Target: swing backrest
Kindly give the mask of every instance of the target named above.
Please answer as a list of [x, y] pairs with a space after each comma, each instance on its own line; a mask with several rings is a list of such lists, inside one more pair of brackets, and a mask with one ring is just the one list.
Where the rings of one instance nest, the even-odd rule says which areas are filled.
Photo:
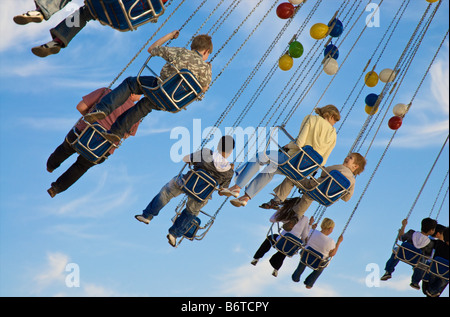
[[421, 258], [423, 254], [421, 250], [417, 248], [411, 243], [405, 241], [400, 245], [398, 245], [398, 246], [395, 252], [396, 252], [396, 257], [403, 262], [404, 262], [413, 266], [416, 266]]
[[303, 241], [292, 233], [287, 232], [283, 235], [281, 235], [274, 246], [277, 250], [289, 257], [291, 257], [297, 253], [302, 247]]
[[191, 240], [193, 240], [196, 236], [198, 230], [199, 230], [201, 222], [200, 218], [196, 217], [193, 219], [192, 219], [191, 223], [188, 229], [184, 234], [183, 236], [188, 239]]
[[318, 169], [324, 158], [311, 147], [310, 145], [305, 146], [298, 152], [283, 163], [279, 164], [278, 168], [283, 174], [289, 178], [294, 181], [299, 181], [307, 177]]
[[329, 206], [338, 200], [348, 189], [351, 184], [349, 180], [340, 172], [336, 170], [329, 171], [329, 176], [324, 179], [317, 187], [312, 190], [307, 192], [310, 197], [321, 204], [325, 206]]
[[300, 261], [307, 266], [314, 270], [321, 268], [321, 264], [323, 261], [323, 254], [317, 251], [313, 248], [309, 246], [307, 246], [307, 247], [303, 249], [301, 253], [301, 257]]
[[162, 0], [85, 0], [85, 3], [94, 18], [104, 25], [108, 25], [113, 28], [120, 31], [126, 31], [135, 30], [142, 25], [149, 22], [156, 22], [158, 17], [163, 14], [165, 9]]
[[145, 95], [151, 102], [164, 111], [175, 113], [187, 107], [191, 103], [196, 100], [202, 91], [202, 87], [193, 74], [188, 69], [182, 69], [170, 77], [159, 85], [155, 87], [142, 86]]
[[97, 164], [101, 161], [107, 158], [107, 155], [112, 148], [117, 146], [104, 138], [105, 137], [101, 134], [107, 130], [98, 123], [88, 124], [84, 130], [79, 134], [75, 134], [79, 137], [72, 143], [72, 147], [81, 155], [92, 163]]
[[434, 259], [433, 257], [430, 267], [430, 273], [444, 279], [449, 280], [449, 260], [445, 259], [441, 257], [435, 257]]
[[182, 189], [187, 195], [191, 197], [197, 201], [202, 202], [206, 200], [211, 196], [213, 192], [218, 186], [218, 182], [202, 169], [197, 170], [191, 170], [185, 175], [183, 179], [184, 183]]

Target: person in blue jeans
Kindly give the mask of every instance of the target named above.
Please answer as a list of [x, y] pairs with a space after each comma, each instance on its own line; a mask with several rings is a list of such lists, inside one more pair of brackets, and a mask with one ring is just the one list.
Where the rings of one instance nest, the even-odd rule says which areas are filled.
[[[397, 238], [399, 241], [406, 242], [413, 244], [415, 248], [421, 250], [427, 247], [431, 242], [428, 236], [433, 235], [437, 224], [436, 220], [429, 218], [424, 218], [421, 222], [421, 231], [410, 230], [405, 233], [405, 229], [408, 222], [406, 218], [402, 222], [402, 226], [399, 231]], [[391, 278], [396, 266], [400, 261], [393, 252], [390, 257], [386, 263], [385, 268], [385, 274], [379, 280], [385, 281]], [[420, 286], [418, 284], [423, 277], [425, 273], [422, 269], [415, 269], [411, 278], [411, 282], [410, 286], [415, 289], [420, 289]]]
[[[63, 48], [67, 47], [70, 42], [86, 25], [90, 21], [94, 19], [88, 8], [84, 5], [58, 24], [55, 28], [50, 29], [52, 40], [45, 44], [38, 46], [32, 48], [32, 53], [40, 57], [45, 57], [49, 55], [56, 54]], [[49, 20], [51, 16], [65, 7], [72, 0], [35, 0], [36, 9], [14, 17], [13, 19], [16, 24], [24, 25], [32, 22], [39, 23], [44, 20]]]
[[[429, 297], [438, 297], [444, 290], [448, 284], [448, 280], [440, 277], [430, 273], [428, 284], [424, 287], [424, 284], [421, 285], [424, 289], [425, 294]], [[443, 233], [443, 241], [437, 240], [434, 246], [433, 246], [435, 251], [434, 256], [434, 261], [438, 257], [442, 259], [447, 260], [447, 266], [449, 259], [449, 229], [450, 228], [446, 227]]]
[[[227, 135], [222, 137], [218, 143], [217, 150], [213, 152], [209, 149], [203, 149], [186, 156], [182, 159], [186, 163], [192, 164], [194, 170], [200, 169], [204, 171], [217, 181], [219, 188], [228, 186], [233, 176], [233, 164], [230, 164], [227, 159], [232, 153], [236, 144], [232, 137]], [[144, 210], [141, 215], [134, 215], [137, 220], [148, 225], [152, 219], [159, 215], [160, 210], [174, 198], [185, 193], [182, 188], [184, 181], [188, 174], [183, 175], [178, 175], [168, 182], [152, 200]], [[176, 247], [176, 238], [183, 236], [188, 230], [193, 219], [199, 215], [201, 209], [207, 204], [208, 200], [200, 202], [188, 195], [186, 207], [176, 219], [172, 226], [169, 229], [169, 233], [167, 236], [169, 242], [172, 246]]]
[[[156, 41], [147, 49], [151, 55], [163, 57], [167, 62], [162, 68], [160, 74], [160, 79], [163, 81], [169, 78], [177, 72], [172, 65], [179, 69], [188, 69], [194, 76], [202, 87], [203, 91], [207, 90], [211, 81], [212, 75], [211, 64], [206, 62], [213, 48], [212, 40], [210, 36], [205, 34], [197, 35], [192, 41], [190, 50], [184, 48], [161, 46], [166, 42], [179, 36], [179, 30], [174, 30]], [[142, 94], [144, 92], [136, 77], [128, 77], [107, 96], [98, 103], [94, 112], [90, 113], [84, 117], [86, 121], [92, 123], [105, 117], [110, 113], [132, 94]], [[108, 132], [104, 133], [104, 137], [112, 142], [118, 142], [128, 130], [132, 126], [137, 122], [143, 119], [146, 115], [154, 110], [163, 110], [145, 96], [136, 105], [120, 116]], [[145, 86], [156, 87], [158, 83], [157, 78], [152, 76], [141, 76], [139, 81]]]
[[[332, 257], [336, 255], [339, 247], [343, 240], [343, 235], [339, 236], [338, 241], [335, 243], [333, 239], [328, 236], [333, 232], [335, 225], [334, 221], [328, 218], [324, 218], [321, 224], [321, 231], [315, 230], [316, 225], [313, 225], [313, 228], [310, 233], [305, 247], [310, 247], [322, 255], [322, 259], [325, 260]], [[311, 289], [319, 277], [322, 273], [325, 267], [320, 267], [316, 270], [313, 270], [308, 276], [305, 280], [304, 283], [307, 289]], [[292, 275], [292, 280], [295, 282], [299, 282], [301, 276], [307, 266], [300, 259], [298, 266]]]

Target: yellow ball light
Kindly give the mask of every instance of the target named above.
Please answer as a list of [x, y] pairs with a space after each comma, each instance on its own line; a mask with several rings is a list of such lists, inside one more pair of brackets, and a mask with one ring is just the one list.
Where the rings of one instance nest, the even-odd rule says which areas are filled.
[[373, 115], [377, 113], [379, 108], [378, 106], [371, 107], [367, 105], [365, 105], [365, 112], [369, 115]]
[[367, 73], [365, 77], [365, 84], [369, 87], [375, 87], [378, 83], [379, 78], [377, 73], [373, 71], [371, 71]]
[[426, 0], [427, 2], [432, 3], [439, 1], [440, 0]]
[[279, 68], [284, 71], [287, 71], [291, 69], [293, 65], [294, 62], [292, 57], [287, 54], [284, 54], [279, 60]]
[[329, 30], [329, 27], [325, 24], [321, 23], [317, 23], [312, 26], [310, 30], [310, 34], [313, 39], [319, 40], [325, 38]]

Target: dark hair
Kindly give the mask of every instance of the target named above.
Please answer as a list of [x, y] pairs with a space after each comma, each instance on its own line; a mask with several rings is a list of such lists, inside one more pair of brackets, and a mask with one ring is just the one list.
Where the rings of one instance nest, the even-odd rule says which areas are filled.
[[424, 218], [421, 222], [421, 231], [424, 233], [426, 233], [430, 231], [435, 229], [437, 224], [437, 221], [431, 218]]
[[433, 236], [436, 236], [437, 233], [439, 233], [443, 234], [445, 229], [447, 228], [443, 225], [439, 224], [437, 224]]
[[224, 135], [220, 140], [218, 144], [217, 149], [223, 153], [231, 153], [235, 147], [235, 142], [232, 136], [228, 135]]
[[293, 207], [300, 199], [300, 197], [298, 197], [294, 198], [286, 199], [282, 204], [280, 208], [276, 213], [274, 219], [275, 217], [275, 221], [280, 222], [286, 222], [295, 219], [297, 220], [297, 216], [295, 210], [294, 212]]
[[449, 227], [446, 227], [443, 232], [443, 234], [444, 242], [448, 243], [449, 241]]

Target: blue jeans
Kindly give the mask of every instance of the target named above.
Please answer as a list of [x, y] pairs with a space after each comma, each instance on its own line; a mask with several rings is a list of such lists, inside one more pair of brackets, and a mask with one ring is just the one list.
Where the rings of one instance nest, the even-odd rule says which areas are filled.
[[43, 14], [45, 19], [48, 20], [54, 14], [59, 11], [63, 8], [70, 2], [73, 0], [35, 0], [36, 5], [39, 7]]
[[[166, 184], [152, 200], [144, 210], [142, 214], [145, 218], [150, 219], [158, 215], [161, 209], [170, 202], [173, 198], [186, 193], [181, 189], [183, 183], [179, 176], [176, 176]], [[182, 231], [190, 221], [198, 215], [201, 209], [206, 205], [208, 201], [203, 202], [199, 202], [188, 196], [186, 207], [169, 230], [169, 232], [178, 237], [184, 234], [187, 231]]]
[[[108, 94], [97, 104], [96, 109], [104, 112], [108, 115], [127, 101], [131, 94], [142, 94], [144, 93], [139, 84], [136, 77], [128, 77], [118, 86]], [[139, 100], [134, 106], [130, 108], [117, 118], [115, 122], [111, 127], [110, 132], [122, 137], [133, 127], [133, 125], [143, 118], [153, 110], [160, 110], [157, 106], [152, 103], [148, 98], [144, 97]], [[142, 83], [147, 86], [156, 87], [157, 85], [157, 78], [150, 76], [142, 76], [140, 79]]]
[[[245, 190], [246, 194], [251, 198], [257, 195], [261, 189], [265, 187], [273, 178], [275, 174], [280, 174], [277, 168], [277, 164], [280, 164], [286, 160], [287, 156], [282, 153], [275, 151], [271, 151], [267, 153], [258, 153], [255, 158], [248, 162], [236, 171], [237, 176], [234, 183], [242, 189], [248, 182], [249, 184]], [[260, 166], [270, 164], [267, 166], [250, 182], [254, 175], [259, 172]]]
[[57, 38], [63, 42], [63, 47], [68, 46], [69, 42], [84, 28], [89, 21], [94, 19], [89, 10], [86, 6], [82, 6], [76, 11], [65, 19], [60, 22], [56, 27], [51, 29], [50, 31], [52, 38]]
[[[313, 270], [311, 274], [305, 279], [304, 283], [306, 286], [313, 287], [314, 284], [323, 271], [325, 269], [323, 268], [317, 270]], [[292, 280], [296, 282], [299, 282], [300, 278], [306, 267], [306, 265], [301, 262], [300, 261], [298, 266], [292, 275]]]
[[432, 274], [430, 274], [428, 286], [428, 290], [430, 294], [435, 295], [442, 293], [446, 287], [448, 283], [448, 281], [441, 278]]
[[389, 273], [390, 274], [392, 274], [395, 270], [396, 265], [398, 264], [400, 260], [397, 258], [396, 258], [394, 253], [392, 253], [390, 258], [388, 260], [385, 265], [385, 271]]

